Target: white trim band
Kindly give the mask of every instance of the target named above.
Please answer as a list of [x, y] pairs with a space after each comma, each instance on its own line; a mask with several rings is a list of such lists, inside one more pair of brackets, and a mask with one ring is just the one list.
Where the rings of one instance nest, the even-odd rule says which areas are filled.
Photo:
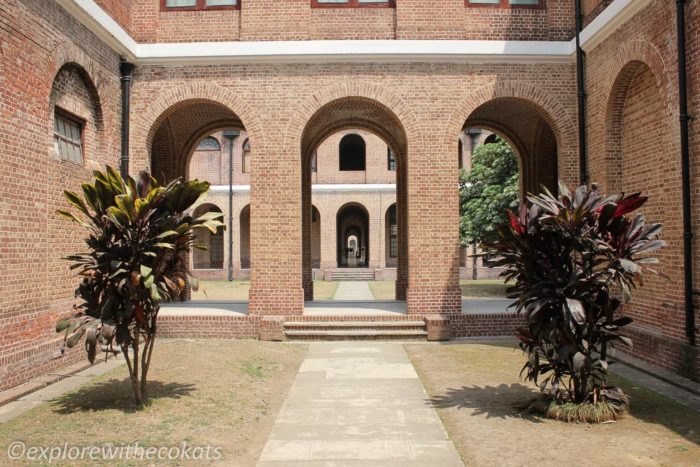
[[[379, 192], [396, 193], [396, 184], [314, 184], [312, 187], [312, 192], [317, 193], [347, 193], [352, 192], [356, 193]], [[213, 194], [224, 194], [229, 192], [229, 185], [213, 185], [209, 188]], [[250, 185], [233, 185], [233, 192], [237, 194], [246, 194], [250, 192]]]
[[[141, 44], [137, 42], [108, 14], [92, 0], [54, 0], [114, 50], [138, 65], [177, 65], [299, 63], [441, 63], [571, 63], [575, 58], [575, 41], [486, 41], [462, 40], [339, 40], [317, 41], [263, 41], [210, 42]], [[581, 41], [583, 49], [590, 50], [602, 42], [634, 15], [650, 4], [652, 0], [616, 0], [581, 32]]]

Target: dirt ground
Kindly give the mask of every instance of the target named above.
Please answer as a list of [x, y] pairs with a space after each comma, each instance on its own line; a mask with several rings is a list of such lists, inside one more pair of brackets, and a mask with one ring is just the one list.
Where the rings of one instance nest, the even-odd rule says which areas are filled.
[[460, 286], [462, 293], [462, 298], [504, 298], [506, 293], [507, 285], [501, 280], [493, 280], [486, 279], [482, 280], [460, 280]]
[[626, 466], [635, 465], [700, 466], [700, 414], [656, 393], [615, 376], [610, 379], [612, 383], [620, 385], [631, 398], [631, 414], [621, 421], [599, 425], [570, 424], [522, 414], [513, 406], [532, 399], [537, 393], [529, 383], [517, 379], [525, 358], [515, 344], [496, 343], [492, 344], [469, 343], [443, 345], [421, 344], [406, 344], [406, 349], [420, 376], [433, 404], [437, 409], [449, 434], [467, 465], [513, 466], [518, 465]]
[[[0, 465], [10, 465], [6, 446], [17, 440], [33, 446], [102, 446], [105, 442], [117, 445], [138, 442], [140, 446], [177, 446], [181, 444], [221, 446], [222, 458], [218, 465], [234, 465], [251, 466], [256, 462], [307, 349], [307, 345], [264, 342], [249, 340], [225, 340], [163, 339], [156, 343], [149, 382], [150, 405], [142, 410], [134, 410], [132, 392], [125, 366], [99, 377], [72, 393], [67, 394], [50, 403], [38, 407], [0, 426]], [[193, 461], [167, 463], [169, 465], [194, 465]], [[115, 465], [114, 462], [92, 463], [88, 465]], [[135, 462], [134, 465], [150, 465], [144, 462]], [[163, 461], [150, 464], [162, 465]]]

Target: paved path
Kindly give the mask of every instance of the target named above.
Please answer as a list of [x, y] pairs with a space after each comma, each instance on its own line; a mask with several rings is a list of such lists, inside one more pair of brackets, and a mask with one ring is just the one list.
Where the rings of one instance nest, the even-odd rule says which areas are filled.
[[340, 281], [333, 300], [346, 301], [350, 300], [365, 301], [375, 300], [367, 282], [361, 281]]
[[427, 401], [427, 396], [421, 383], [401, 344], [365, 342], [326, 342], [311, 344], [307, 355], [301, 366], [260, 457], [259, 466], [334, 465], [373, 466], [387, 465], [462, 466], [460, 458], [435, 411]]

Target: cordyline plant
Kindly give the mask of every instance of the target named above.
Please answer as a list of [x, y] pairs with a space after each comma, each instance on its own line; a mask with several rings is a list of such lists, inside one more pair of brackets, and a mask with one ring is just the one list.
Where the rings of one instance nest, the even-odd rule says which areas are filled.
[[161, 301], [180, 297], [188, 281], [192, 283], [184, 259], [192, 247], [205, 248], [194, 244], [193, 229], [206, 228], [215, 233], [223, 224], [218, 220], [222, 213], [207, 213], [194, 219], [190, 211], [206, 197], [210, 185], [205, 182], [176, 180], [162, 187], [146, 173], [141, 174], [138, 184], [130, 177], [125, 180], [110, 166], [104, 172], [94, 171], [95, 182], [82, 184], [83, 197], [66, 190], [65, 196], [71, 205], [79, 211], [79, 215], [64, 211], [57, 212], [88, 230], [87, 251], [64, 258], [74, 263], [69, 268], [77, 270], [82, 280], [75, 293], [82, 300], [74, 315], [57, 321], [56, 331], [65, 333], [64, 347], [73, 347], [84, 337], [88, 359], [94, 363], [99, 346], [106, 354], [122, 352], [126, 360], [137, 404], [142, 406], [146, 398], [146, 384], [156, 333], [156, 322]]
[[499, 227], [497, 241], [484, 245], [486, 252], [497, 256], [494, 266], [506, 267], [501, 277], [514, 284], [507, 289], [508, 298], [513, 298], [516, 311], [526, 317], [528, 327], [517, 330], [520, 345], [529, 358], [523, 369], [527, 379], [537, 384], [545, 395], [539, 408], [551, 417], [565, 420], [595, 422], [619, 418], [627, 411], [629, 400], [620, 388], [607, 386], [607, 346], [619, 343], [632, 346], [631, 340], [621, 334], [621, 329], [633, 320], [628, 317], [620, 317], [615, 314], [621, 304], [631, 300], [632, 290], [641, 283], [644, 270], [659, 274], [647, 266], [658, 261], [648, 255], [666, 244], [658, 238], [662, 228], [660, 224], [647, 225], [643, 214], [630, 215], [648, 200], [638, 193], [627, 196], [620, 194], [608, 196], [581, 185], [573, 194], [565, 185], [559, 184], [560, 195], [556, 197], [544, 188], [542, 194], [528, 196], [529, 206], [521, 206], [519, 217], [509, 212], [509, 222]]

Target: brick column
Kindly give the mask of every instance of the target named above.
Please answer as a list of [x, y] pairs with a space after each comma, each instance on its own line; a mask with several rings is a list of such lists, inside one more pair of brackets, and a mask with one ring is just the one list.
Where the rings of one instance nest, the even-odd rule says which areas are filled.
[[324, 209], [319, 211], [321, 218], [321, 256], [320, 267], [322, 271], [329, 269], [334, 269], [337, 267], [336, 232], [337, 227], [336, 222], [336, 211], [332, 209], [332, 211]]

